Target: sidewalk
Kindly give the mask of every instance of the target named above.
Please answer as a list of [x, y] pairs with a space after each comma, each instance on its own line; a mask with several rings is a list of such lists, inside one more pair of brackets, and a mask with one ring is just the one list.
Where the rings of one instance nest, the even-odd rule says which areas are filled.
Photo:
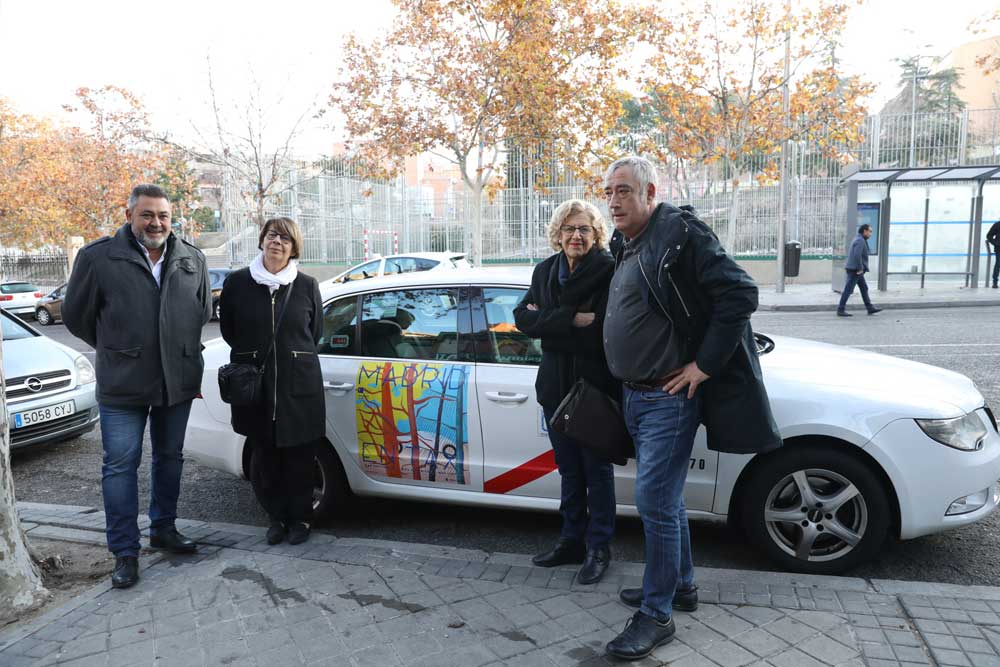
[[[178, 526], [203, 545], [196, 556], [144, 556], [140, 584], [126, 591], [111, 590], [108, 581], [16, 631], [0, 632], [0, 665], [319, 665], [532, 666], [621, 664], [603, 656], [603, 645], [619, 632], [632, 611], [616, 601], [619, 588], [640, 585], [642, 564], [615, 562], [602, 584], [588, 587], [573, 584], [574, 568], [531, 568], [528, 556], [316, 535], [304, 546], [266, 546], [263, 528], [185, 521]], [[1000, 588], [975, 587], [699, 568], [697, 578], [702, 602], [697, 613], [677, 613], [677, 638], [635, 665], [673, 665], [679, 667], [770, 665], [776, 667], [938, 665], [1000, 665]], [[103, 542], [103, 514], [90, 508], [21, 503], [18, 508], [31, 536]]]
[[[916, 287], [891, 289], [880, 293], [870, 282], [870, 296], [874, 304], [883, 309], [965, 307], [1000, 305], [1000, 291], [989, 288], [972, 288], [935, 286], [922, 289]], [[841, 294], [832, 290], [829, 283], [817, 284], [787, 284], [784, 294], [775, 293], [775, 285], [761, 285], [759, 289], [759, 311], [787, 311], [810, 312], [835, 311]], [[865, 311], [859, 292], [856, 289], [848, 304], [848, 311]]]

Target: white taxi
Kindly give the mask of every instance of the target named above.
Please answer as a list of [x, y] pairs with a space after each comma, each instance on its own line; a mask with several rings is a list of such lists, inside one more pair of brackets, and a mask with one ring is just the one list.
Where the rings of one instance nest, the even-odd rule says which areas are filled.
[[[515, 327], [513, 311], [530, 284], [530, 268], [501, 270], [478, 269], [417, 273], [341, 284], [325, 289], [325, 326], [319, 349], [325, 387], [328, 446], [317, 453], [316, 512], [326, 516], [343, 509], [351, 493], [422, 501], [557, 511], [561, 485], [534, 388], [541, 347]], [[874, 556], [888, 537], [907, 539], [971, 523], [991, 513], [1000, 501], [1000, 434], [982, 395], [967, 377], [935, 367], [848, 348], [789, 338], [758, 335], [761, 366], [785, 447], [762, 456], [720, 454], [707, 448], [703, 428], [697, 436], [685, 489], [685, 502], [691, 519], [731, 520], [784, 568], [816, 573], [835, 573]], [[199, 462], [245, 477], [249, 454], [242, 437], [231, 432], [229, 407], [219, 399], [215, 369], [228, 362], [229, 349], [221, 338], [207, 344], [203, 397], [193, 403], [185, 452]], [[634, 515], [634, 463], [614, 469], [619, 514]]]

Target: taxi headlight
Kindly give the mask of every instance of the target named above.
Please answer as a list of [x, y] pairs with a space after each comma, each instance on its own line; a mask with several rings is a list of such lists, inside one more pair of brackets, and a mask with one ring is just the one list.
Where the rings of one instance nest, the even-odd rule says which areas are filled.
[[977, 451], [982, 448], [985, 439], [988, 433], [986, 427], [976, 413], [970, 413], [961, 417], [949, 419], [919, 419], [915, 420], [924, 433], [939, 443], [964, 451]]

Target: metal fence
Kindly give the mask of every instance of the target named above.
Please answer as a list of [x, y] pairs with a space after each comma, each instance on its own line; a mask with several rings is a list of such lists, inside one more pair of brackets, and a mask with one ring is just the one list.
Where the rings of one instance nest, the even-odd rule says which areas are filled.
[[[405, 185], [402, 179], [375, 181], [364, 178], [364, 170], [347, 159], [312, 167], [312, 173], [293, 169], [285, 175], [283, 187], [267, 203], [265, 216], [286, 215], [298, 220], [305, 234], [304, 262], [350, 265], [376, 253], [471, 250], [475, 197], [459, 185], [440, 191]], [[787, 184], [788, 239], [801, 241], [803, 257], [828, 257], [841, 240], [842, 228], [836, 208], [837, 185], [844, 163], [852, 162], [861, 167], [1000, 163], [1000, 108], [949, 113], [871, 116], [866, 122], [860, 144], [840, 147], [837, 159], [816, 140], [789, 143]], [[780, 185], [771, 177], [778, 155], [762, 154], [749, 157], [727, 172], [716, 164], [698, 164], [670, 158], [660, 165], [658, 191], [665, 200], [691, 205], [739, 258], [764, 258], [776, 255]], [[533, 262], [550, 255], [546, 230], [553, 208], [571, 196], [589, 199], [604, 208], [590, 184], [553, 159], [539, 159], [541, 147], [531, 151], [509, 150], [505, 158], [506, 187], [490, 199], [483, 197], [483, 263]], [[232, 265], [247, 264], [257, 252], [256, 209], [230, 174], [224, 180], [224, 227], [229, 235], [228, 254]], [[630, 137], [622, 151], [640, 144]], [[732, 236], [728, 233], [732, 209], [735, 226]]]
[[0, 281], [25, 281], [34, 283], [40, 286], [57, 286], [67, 280], [69, 268], [67, 255], [56, 253], [41, 254], [10, 251], [4, 251], [0, 256]]

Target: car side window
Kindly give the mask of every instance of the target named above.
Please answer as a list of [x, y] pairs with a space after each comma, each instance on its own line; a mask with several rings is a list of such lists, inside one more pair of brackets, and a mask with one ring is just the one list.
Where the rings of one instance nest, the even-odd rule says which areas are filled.
[[335, 300], [325, 306], [323, 320], [323, 333], [317, 348], [318, 354], [333, 355], [356, 355], [358, 347], [356, 337], [357, 311], [356, 306], [358, 297], [352, 296]]
[[417, 262], [414, 258], [408, 257], [400, 257], [396, 258], [386, 259], [384, 271], [384, 275], [391, 275], [417, 271]]
[[422, 289], [390, 291], [365, 295], [363, 299], [361, 328], [362, 352], [363, 356], [425, 360], [448, 361], [458, 360], [458, 320], [459, 290], [455, 288], [429, 288]]
[[417, 271], [423, 271], [431, 269], [438, 265], [440, 263], [438, 261], [429, 259], [417, 258], [415, 261]]
[[531, 338], [516, 328], [513, 311], [527, 290], [519, 288], [483, 288], [483, 298], [489, 343], [492, 359], [496, 363], [538, 365], [541, 360], [541, 346], [539, 340]]
[[361, 265], [353, 269], [348, 275], [344, 277], [344, 281], [352, 281], [375, 277], [378, 275], [378, 268], [381, 260], [375, 260]]

